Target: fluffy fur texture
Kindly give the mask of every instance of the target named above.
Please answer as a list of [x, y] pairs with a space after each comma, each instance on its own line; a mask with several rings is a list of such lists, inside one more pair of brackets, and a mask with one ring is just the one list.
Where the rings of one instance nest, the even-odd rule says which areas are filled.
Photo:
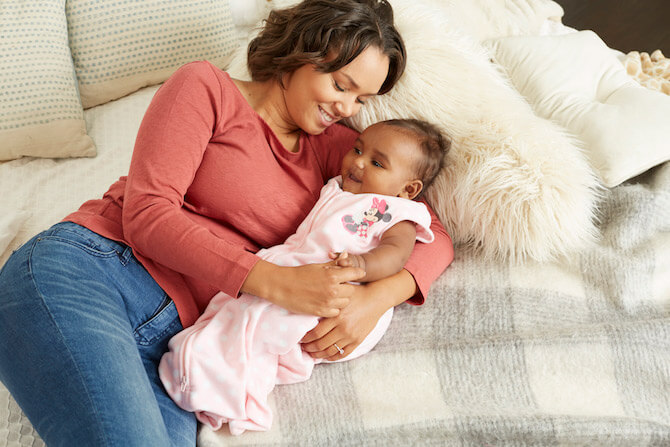
[[[392, 0], [396, 24], [406, 43], [408, 55], [407, 71], [393, 90], [387, 94], [373, 99], [348, 124], [359, 130], [379, 121], [394, 118], [421, 118], [441, 126], [454, 140], [447, 167], [427, 192], [426, 197], [447, 229], [456, 245], [474, 247], [487, 258], [520, 261], [529, 258], [542, 261], [554, 259], [591, 244], [596, 234], [594, 218], [599, 186], [598, 181], [581, 150], [563, 129], [535, 115], [528, 104], [490, 61], [487, 51], [475, 39], [456, 29], [441, 9], [431, 6], [430, 2], [417, 3], [413, 0]], [[247, 78], [244, 53], [238, 52], [229, 69], [232, 76]]]
[[456, 29], [443, 12], [424, 4], [419, 8], [412, 0], [393, 0], [397, 26], [407, 45], [408, 62], [405, 74], [391, 92], [369, 102], [349, 124], [360, 130], [377, 121], [397, 117], [413, 117], [427, 120], [442, 126], [454, 140], [448, 166], [428, 191], [426, 196], [456, 243], [474, 246], [488, 258], [497, 258], [549, 260], [583, 247], [592, 241], [595, 235], [594, 214], [597, 198], [598, 182], [583, 153], [563, 129], [535, 115], [528, 104], [490, 61], [487, 51], [473, 39]]

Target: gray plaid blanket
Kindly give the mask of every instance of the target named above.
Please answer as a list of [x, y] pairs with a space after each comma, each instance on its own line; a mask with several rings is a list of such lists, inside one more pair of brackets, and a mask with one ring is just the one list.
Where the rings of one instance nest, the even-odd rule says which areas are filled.
[[311, 379], [303, 384], [277, 387], [273, 393], [275, 421], [271, 432], [230, 436], [225, 428], [216, 433], [203, 428], [198, 439], [202, 447], [237, 445], [465, 445], [488, 446], [517, 445], [651, 446], [670, 445], [670, 163], [605, 193], [601, 210], [602, 240], [594, 247], [560, 263], [511, 265], [483, 262], [476, 254], [457, 249], [456, 259], [433, 287], [424, 307], [399, 306], [387, 335], [371, 353], [352, 362], [317, 366]]
[[[370, 354], [351, 362], [317, 366], [311, 379], [304, 383], [276, 388], [270, 400], [276, 417], [271, 431], [231, 436], [225, 428], [216, 433], [203, 427], [199, 434], [199, 446], [264, 445], [456, 445], [497, 446], [516, 445], [651, 446], [670, 445], [670, 163], [666, 163], [635, 179], [605, 193], [600, 211], [602, 238], [596, 246], [559, 263], [510, 265], [484, 262], [474, 253], [458, 249], [455, 261], [434, 285], [424, 307], [399, 306], [387, 335]], [[0, 387], [0, 445], [43, 445], [7, 391]]]

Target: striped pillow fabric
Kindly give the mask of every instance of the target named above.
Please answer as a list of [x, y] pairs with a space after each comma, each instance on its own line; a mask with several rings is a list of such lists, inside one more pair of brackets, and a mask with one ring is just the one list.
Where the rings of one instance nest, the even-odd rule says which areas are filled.
[[70, 53], [65, 12], [65, 0], [15, 0], [0, 2], [0, 107], [0, 160], [9, 160], [24, 156], [45, 157], [70, 157], [95, 156], [96, 150], [93, 141], [87, 134], [82, 108], [77, 91], [77, 84]]
[[224, 0], [174, 0], [170, 1], [102, 0], [67, 0], [66, 9], [70, 42], [83, 107], [87, 108], [119, 98], [148, 85], [153, 85], [164, 81], [179, 67], [188, 62], [205, 59], [220, 67], [225, 67], [230, 55], [238, 43], [228, 1]]

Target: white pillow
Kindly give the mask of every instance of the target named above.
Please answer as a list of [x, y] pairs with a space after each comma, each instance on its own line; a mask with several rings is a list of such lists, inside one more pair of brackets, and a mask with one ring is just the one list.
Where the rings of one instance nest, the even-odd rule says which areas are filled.
[[248, 32], [261, 20], [266, 17], [273, 6], [273, 2], [270, 0], [230, 0], [229, 3], [232, 19], [235, 26], [242, 31]]
[[559, 36], [527, 37], [509, 37], [489, 41], [497, 61], [504, 67], [515, 86], [528, 100], [537, 114], [560, 124], [577, 136], [606, 186], [613, 187], [665, 161], [670, 159], [670, 139], [667, 134], [670, 127], [670, 97], [658, 92], [643, 88], [628, 76], [615, 51], [611, 49], [592, 31], [582, 31]]
[[124, 96], [142, 87], [161, 83], [184, 63], [205, 59], [220, 67], [225, 66], [230, 54], [237, 46], [238, 40], [227, 0], [175, 0], [168, 2], [146, 2], [142, 1], [108, 2], [97, 0], [67, 0], [66, 10], [71, 48], [83, 106], [87, 108]]
[[498, 37], [520, 35], [537, 35], [547, 19], [559, 22], [564, 13], [562, 7], [554, 1], [550, 0], [417, 0], [417, 6], [422, 3], [427, 4], [442, 10], [453, 26], [457, 26], [463, 31], [480, 41]]
[[[417, 8], [427, 7], [438, 10], [449, 18], [450, 24], [457, 27], [467, 34], [480, 41], [492, 38], [515, 35], [537, 35], [547, 19], [559, 23], [564, 13], [563, 8], [553, 0], [416, 0], [413, 4]], [[288, 7], [300, 2], [297, 0], [231, 0], [231, 7], [235, 17], [240, 16], [238, 11], [259, 10], [253, 3], [264, 3], [275, 9]], [[389, 0], [392, 5], [396, 5], [396, 0]], [[243, 6], [238, 3], [251, 3]], [[250, 13], [246, 13], [244, 17], [249, 17]]]
[[65, 11], [65, 0], [27, 0], [0, 2], [0, 58], [2, 62], [0, 73], [0, 160], [8, 160], [24, 156], [45, 157], [71, 157], [94, 156], [96, 151], [93, 141], [87, 134], [69, 47]]

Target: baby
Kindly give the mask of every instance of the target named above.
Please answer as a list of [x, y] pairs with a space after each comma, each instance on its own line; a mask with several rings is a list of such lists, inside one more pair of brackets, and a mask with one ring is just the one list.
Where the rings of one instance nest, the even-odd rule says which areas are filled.
[[[429, 123], [417, 120], [392, 120], [374, 124], [363, 131], [352, 149], [343, 157], [341, 175], [330, 180], [321, 190], [320, 198], [295, 233], [283, 244], [258, 251], [259, 257], [279, 265], [291, 266], [332, 261], [332, 266], [353, 266], [362, 268], [366, 273], [361, 282], [369, 282], [395, 274], [403, 268], [417, 240], [428, 243], [434, 238], [430, 229], [431, 217], [424, 204], [414, 201], [432, 182], [441, 168], [451, 142]], [[300, 339], [319, 322], [316, 316], [293, 314], [261, 298], [246, 293], [235, 299], [221, 292], [214, 296], [203, 314], [194, 325], [181, 332], [170, 340], [169, 349], [160, 362], [159, 373], [167, 391], [180, 407], [195, 412], [198, 420], [217, 430], [227, 421], [231, 434], [239, 434], [246, 430], [268, 430], [273, 418], [266, 399], [275, 385], [295, 383], [309, 379], [316, 360], [301, 350]], [[382, 337], [390, 322], [393, 309], [389, 309], [361, 344], [345, 357], [350, 360], [370, 351]], [[345, 346], [334, 345], [342, 356]]]

